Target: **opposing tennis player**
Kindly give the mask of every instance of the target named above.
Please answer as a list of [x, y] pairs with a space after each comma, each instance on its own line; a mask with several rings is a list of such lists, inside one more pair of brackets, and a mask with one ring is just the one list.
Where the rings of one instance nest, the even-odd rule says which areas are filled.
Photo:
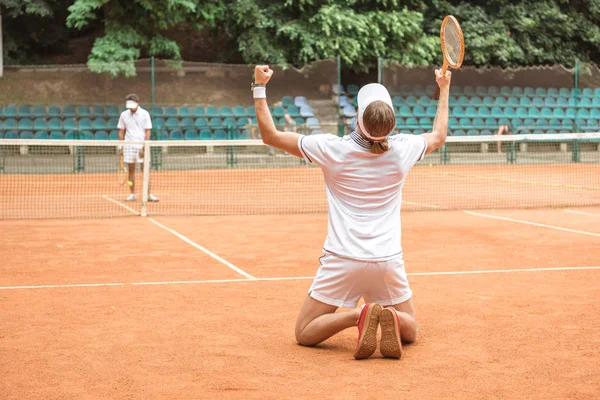
[[[300, 345], [313, 346], [349, 327], [358, 326], [358, 340], [354, 355], [358, 360], [371, 356], [377, 348], [377, 329], [381, 326], [380, 352], [384, 357], [401, 358], [403, 342], [415, 342], [418, 330], [412, 295], [405, 270], [401, 242], [400, 212], [404, 180], [412, 166], [426, 155], [445, 144], [448, 122], [448, 102], [451, 73], [447, 72], [442, 76], [441, 69], [435, 72], [440, 94], [436, 117], [432, 132], [421, 135], [402, 134], [389, 136], [395, 129], [395, 116], [390, 95], [384, 86], [377, 84], [366, 85], [358, 93], [357, 130], [344, 138], [327, 134], [304, 136], [294, 133], [277, 131], [270, 113], [266, 98], [266, 86], [274, 72], [267, 66], [256, 66], [253, 90], [258, 124], [264, 143], [320, 166], [324, 176], [329, 209], [328, 222], [328, 233], [323, 249], [324, 255], [320, 260], [321, 265], [300, 310], [296, 326], [296, 339]], [[366, 303], [361, 309], [355, 309], [362, 296]], [[354, 308], [350, 311], [336, 312], [339, 307]]]
[[[142, 141], [150, 139], [152, 124], [150, 114], [139, 105], [139, 97], [135, 94], [130, 94], [126, 96], [126, 110], [121, 113], [117, 128], [119, 129], [118, 138], [122, 141]], [[135, 188], [135, 169], [137, 164], [140, 164], [142, 173], [144, 168], [143, 145], [128, 144], [123, 146], [122, 151], [124, 162], [128, 168], [129, 185], [131, 193], [124, 201], [136, 201]], [[148, 201], [153, 202], [157, 202], [160, 200], [155, 196], [149, 193]]]

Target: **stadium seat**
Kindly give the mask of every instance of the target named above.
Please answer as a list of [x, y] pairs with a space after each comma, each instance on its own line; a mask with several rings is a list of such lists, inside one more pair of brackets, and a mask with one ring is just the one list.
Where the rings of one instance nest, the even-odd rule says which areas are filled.
[[500, 93], [502, 96], [509, 97], [513, 95], [513, 91], [510, 87], [504, 86], [503, 85], [500, 89]]
[[38, 118], [47, 116], [46, 107], [44, 106], [34, 106], [32, 113], [33, 117]]
[[531, 87], [525, 87], [523, 90], [523, 95], [525, 96], [532, 97], [536, 96], [535, 89]]
[[49, 138], [51, 140], [62, 140], [63, 138], [63, 133], [59, 131], [52, 131], [51, 133], [50, 131]]
[[[156, 118], [152, 120], [153, 127], [159, 129], [165, 127], [166, 122], [164, 118]], [[116, 128], [116, 126], [110, 126], [110, 128]]]
[[467, 96], [472, 96], [476, 95], [475, 89], [471, 86], [464, 86], [463, 89], [463, 94]]
[[295, 120], [296, 124], [300, 125], [305, 124], [306, 120], [304, 118], [300, 117], [296, 117], [295, 119], [294, 117], [294, 122]]
[[220, 116], [218, 107], [212, 106], [208, 106], [206, 110], [206, 116], [209, 117], [218, 117]]
[[477, 96], [481, 96], [482, 97], [487, 95], [488, 91], [489, 90], [485, 87], [481, 86], [477, 86], [475, 89], [475, 92]]
[[179, 127], [179, 121], [177, 118], [171, 117], [166, 120], [165, 127], [172, 129]]
[[214, 118], [210, 118], [209, 122], [209, 126], [214, 129], [222, 127], [222, 121], [221, 119], [217, 117], [212, 117]]
[[600, 110], [596, 108], [590, 110], [590, 117], [594, 119], [600, 119]]
[[499, 107], [492, 107], [491, 112], [491, 116], [495, 118], [500, 118], [504, 116], [505, 115], [503, 110]]
[[172, 130], [169, 136], [170, 140], [183, 140], [183, 136], [181, 131], [179, 130]]
[[220, 116], [225, 117], [233, 117], [234, 114], [232, 108], [227, 106], [225, 106], [220, 108]]
[[484, 124], [484, 126], [485, 128], [494, 129], [498, 128], [500, 124], [499, 124], [497, 119], [495, 118], [486, 118]]
[[398, 115], [402, 117], [409, 117], [413, 115], [410, 107], [406, 105], [404, 105], [400, 107]]
[[46, 131], [48, 128], [48, 123], [46, 119], [47, 118], [36, 118], [33, 123], [33, 129], [37, 131]]
[[107, 122], [105, 118], [95, 118], [92, 123], [92, 128], [95, 130], [103, 130], [107, 129]]
[[505, 97], [501, 96], [495, 98], [495, 104], [500, 107], [505, 107], [507, 104], [507, 100]]
[[195, 121], [195, 127], [197, 128], [201, 128], [208, 127], [208, 122], [206, 118], [197, 118]]
[[483, 105], [487, 106], [488, 107], [492, 107], [495, 105], [495, 101], [493, 97], [489, 96], [485, 96], [483, 99]]
[[111, 130], [109, 136], [109, 140], [118, 140], [118, 130]]
[[418, 121], [417, 118], [413, 117], [410, 117], [406, 119], [406, 123], [405, 126], [410, 129], [418, 129], [420, 126]]
[[195, 126], [195, 122], [194, 119], [188, 117], [181, 119], [181, 123], [180, 125], [184, 130], [193, 128]]
[[79, 120], [79, 129], [84, 130], [90, 130], [93, 128], [91, 119], [87, 118], [83, 118]]
[[195, 106], [193, 109], [193, 116], [196, 117], [203, 117], [206, 115], [206, 111], [204, 107], [199, 106]]
[[486, 127], [485, 123], [483, 118], [479, 117], [472, 119], [471, 126], [476, 129], [482, 129]]
[[532, 103], [530, 98], [528, 97], [521, 97], [519, 100], [519, 105], [522, 107], [528, 107], [532, 106]]
[[158, 106], [153, 106], [151, 110], [152, 110], [151, 113], [152, 117], [160, 117], [164, 116], [164, 111], [162, 107]]
[[509, 97], [508, 99], [507, 97], [507, 101], [506, 105], [512, 107], [519, 107], [520, 105], [519, 101], [517, 97]]
[[561, 121], [555, 118], [553, 118], [549, 120], [547, 124], [546, 129], [550, 128], [553, 129], [559, 129], [561, 126]]
[[64, 129], [67, 130], [71, 130], [73, 131], [78, 129], [78, 125], [75, 119], [71, 118], [64, 120]]
[[479, 135], [479, 131], [478, 131], [474, 129], [469, 129], [467, 132], [467, 136], [477, 136]]
[[470, 106], [465, 109], [465, 116], [472, 118], [476, 117], [479, 115], [478, 111], [475, 107], [471, 106]]
[[425, 107], [430, 105], [432, 104], [431, 97], [429, 96], [421, 96], [419, 99], [419, 104]]
[[21, 117], [31, 117], [32, 115], [31, 107], [28, 105], [23, 105], [18, 108], [18, 116]]
[[24, 118], [20, 119], [19, 120], [18, 125], [18, 129], [21, 130], [32, 130], [33, 128], [33, 123], [31, 119], [27, 118], [23, 119]]
[[516, 111], [516, 116], [519, 118], [527, 118], [528, 116], [528, 109], [524, 107], [518, 107]]
[[181, 106], [178, 111], [179, 117], [192, 117], [192, 112], [190, 108], [186, 106]]
[[416, 129], [412, 131], [412, 134], [415, 135], [420, 135], [426, 132], [422, 129]]
[[107, 115], [106, 110], [104, 106], [94, 106], [91, 111], [91, 115], [94, 117], [106, 117]]
[[405, 104], [406, 104], [410, 106], [414, 106], [418, 104], [416, 96], [412, 95], [410, 95], [405, 98]]
[[351, 96], [355, 96], [358, 94], [359, 88], [356, 84], [348, 84], [346, 88], [347, 89], [347, 93]]
[[287, 107], [287, 112], [292, 118], [299, 117], [300, 117], [300, 108], [294, 105], [291, 105]]
[[424, 117], [427, 115], [423, 106], [417, 105], [413, 107], [413, 115], [416, 117]]
[[535, 97], [533, 98], [531, 103], [533, 107], [535, 107], [539, 108], [544, 107], [544, 99], [541, 97]]
[[574, 119], [577, 117], [576, 110], [577, 109], [571, 108], [566, 108], [565, 111], [565, 117], [569, 119]]
[[536, 119], [532, 118], [527, 118], [523, 121], [523, 125], [527, 127], [528, 128], [536, 127], [537, 123]]
[[294, 103], [294, 99], [290, 96], [283, 96], [281, 102], [284, 107], [295, 104]]
[[558, 97], [556, 102], [556, 106], [558, 107], [562, 107], [564, 108], [569, 107], [569, 101], [567, 97]]
[[499, 88], [495, 86], [490, 86], [488, 87], [487, 88], [487, 94], [490, 96], [499, 96], [500, 94], [500, 88]]
[[479, 116], [485, 118], [490, 116], [491, 115], [490, 111], [488, 107], [480, 107], [477, 112]]
[[89, 107], [87, 106], [79, 106], [77, 109], [77, 113], [78, 117], [89, 117], [91, 116], [91, 112]]
[[548, 88], [547, 92], [547, 96], [553, 97], [555, 98], [559, 96], [559, 92], [557, 88]]
[[483, 105], [483, 103], [482, 99], [478, 96], [474, 96], [470, 98], [470, 105], [474, 106], [479, 107]]
[[535, 127], [536, 127], [540, 129], [548, 129], [549, 125], [549, 123], [547, 119], [539, 119], [535, 121]]
[[95, 132], [94, 137], [95, 140], [109, 140], [109, 137], [106, 131], [102, 130], [100, 130]]
[[581, 93], [583, 97], [593, 98], [594, 97], [594, 93], [592, 89], [590, 88], [583, 88], [582, 92]]
[[168, 106], [164, 108], [164, 116], [167, 117], [178, 117], [178, 111], [175, 107], [171, 106]]
[[[249, 123], [249, 119], [247, 118], [238, 118], [236, 122], [237, 127], [240, 129], [244, 129]], [[305, 123], [303, 119], [301, 123]], [[298, 123], [297, 120], [296, 123]]]
[[4, 138], [7, 139], [18, 139], [19, 137], [18, 132], [16, 131], [8, 131], [4, 134]]
[[314, 116], [314, 114], [311, 107], [309, 106], [303, 106], [300, 108], [300, 112], [301, 116], [305, 118], [312, 117]]
[[466, 96], [459, 96], [458, 99], [458, 105], [461, 106], [465, 107], [469, 105], [469, 98]]
[[429, 130], [431, 130], [433, 126], [433, 122], [432, 122], [431, 118], [425, 117], [419, 119], [419, 126], [424, 129]]
[[437, 111], [437, 107], [432, 105], [431, 105], [427, 107], [426, 112], [426, 116], [431, 117], [435, 117]]
[[452, 115], [458, 117], [460, 117], [465, 116], [465, 112], [463, 108], [464, 107], [458, 106], [452, 108]]
[[311, 117], [306, 120], [306, 123], [309, 128], [316, 128], [320, 127], [320, 124], [317, 118]]
[[227, 132], [224, 130], [216, 130], [214, 133], [214, 140], [227, 140], [228, 136], [227, 137]]
[[342, 94], [346, 93], [345, 92], [343, 85], [337, 84], [333, 84], [332, 87], [332, 92], [337, 95]]
[[247, 116], [246, 108], [242, 106], [236, 106], [235, 108], [234, 106], [233, 112], [234, 116], [238, 118]]
[[565, 112], [565, 110], [561, 108], [554, 108], [551, 112], [552, 116], [556, 118], [564, 118], [566, 117]]
[[17, 109], [17, 107], [13, 105], [9, 105], [5, 107], [3, 113], [4, 118], [13, 118], [18, 116]]
[[208, 129], [204, 129], [200, 131], [200, 140], [212, 140], [212, 131]]
[[300, 107], [304, 105], [308, 105], [308, 103], [306, 97], [302, 96], [296, 96], [294, 99], [294, 105]]
[[90, 131], [84, 131], [82, 132], [81, 133], [81, 140], [94, 140], [94, 136], [92, 132]]
[[547, 92], [545, 88], [539, 87], [537, 89], [536, 87], [535, 94], [536, 96], [543, 97], [547, 96]]
[[472, 125], [471, 119], [470, 118], [462, 117], [461, 119], [460, 117], [458, 124], [461, 127], [459, 128], [467, 129], [471, 127]]
[[512, 127], [517, 128], [522, 126], [523, 124], [523, 120], [520, 118], [512, 118], [510, 124]]
[[[119, 117], [121, 113], [120, 109], [118, 107], [114, 106], [109, 106], [108, 108], [107, 106], [106, 116], [110, 118], [112, 118]], [[153, 115], [154, 118], [157, 115]]]
[[585, 98], [585, 97], [580, 99], [580, 107], [587, 108], [593, 108], [594, 106], [591, 98]]
[[449, 124], [448, 124], [450, 128], [457, 128], [459, 127], [459, 123], [458, 119], [454, 117], [450, 117], [449, 120]]
[[20, 135], [19, 136], [20, 139], [33, 139], [34, 137], [33, 132], [29, 131], [21, 131]]
[[342, 108], [347, 105], [351, 105], [351, 103], [347, 96], [340, 96], [338, 100], [338, 107]]
[[9, 118], [4, 121], [4, 125], [3, 129], [7, 131], [10, 130], [17, 130], [18, 128], [18, 123], [16, 119], [14, 118]]
[[571, 95], [571, 90], [567, 88], [560, 88], [559, 91], [559, 96], [566, 97], [570, 97]]
[[590, 114], [588, 109], [578, 109], [577, 112], [577, 118], [586, 119], [590, 118]]
[[404, 103], [403, 98], [400, 96], [394, 96], [392, 100], [392, 102], [393, 106], [398, 107], [402, 106]]
[[396, 128], [400, 128], [404, 126], [405, 126], [405, 122], [403, 118], [397, 117], [395, 118], [396, 122]]
[[47, 116], [50, 117], [62, 117], [62, 111], [60, 107], [56, 106], [50, 106], [49, 108], [48, 106]]
[[535, 134], [544, 134], [544, 131], [540, 129], [535, 129], [530, 133]]
[[285, 114], [285, 110], [283, 107], [279, 106], [275, 106], [272, 111], [272, 116], [276, 118], [280, 118], [284, 116]]
[[547, 107], [549, 107], [554, 108], [552, 107], [557, 107], [557, 98], [553, 97], [546, 97], [544, 100], [544, 105]]
[[342, 111], [342, 115], [347, 118], [351, 118], [356, 116], [356, 110], [353, 105], [348, 105], [344, 107]]
[[507, 118], [499, 118], [497, 122], [497, 126], [504, 125], [510, 125], [511, 123], [509, 119]]
[[233, 128], [237, 126], [237, 122], [235, 118], [232, 117], [228, 117], [223, 120], [223, 126], [227, 127], [229, 130], [229, 128]]
[[184, 136], [185, 140], [199, 140], [199, 135], [197, 131], [195, 130], [186, 130]]
[[466, 132], [464, 130], [460, 129], [453, 131], [452, 134], [454, 136], [466, 136]]
[[481, 130], [479, 134], [483, 136], [488, 136], [493, 135], [493, 132], [492, 131], [488, 129], [483, 129], [485, 130]]
[[37, 139], [45, 140], [49, 139], [49, 136], [48, 132], [44, 131], [38, 131], [40, 132], [36, 132], [34, 137]]
[[568, 100], [568, 106], [571, 107], [579, 107], [580, 102], [578, 98], [576, 97], [569, 97]]
[[552, 118], [554, 115], [553, 111], [548, 107], [545, 107], [541, 109], [540, 114], [542, 118]]

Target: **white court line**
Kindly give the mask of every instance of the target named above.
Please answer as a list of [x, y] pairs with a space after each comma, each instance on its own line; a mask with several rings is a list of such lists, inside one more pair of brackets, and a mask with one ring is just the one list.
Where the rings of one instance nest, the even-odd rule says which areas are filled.
[[528, 221], [510, 218], [493, 215], [480, 213], [464, 210], [462, 211], [468, 214], [486, 218], [502, 220], [507, 221], [529, 225], [547, 228], [562, 231], [581, 234], [591, 236], [600, 237], [600, 233], [597, 233], [585, 231], [566, 228], [558, 226], [544, 224]]
[[[35, 285], [21, 286], [8, 286], [0, 287], [0, 290], [34, 289], [53, 288], [101, 287], [106, 286], [139, 286], [162, 285], [199, 284], [226, 283], [254, 282], [259, 281], [270, 281], [268, 282], [278, 281], [311, 280], [313, 276], [305, 276], [303, 277], [274, 277], [270, 278], [238, 279], [193, 280], [185, 281], [169, 281], [118, 283], [80, 284]], [[545, 268], [512, 269], [500, 270], [487, 270], [426, 272], [408, 273], [407, 276], [447, 276], [458, 275], [508, 273], [533, 272], [569, 271], [588, 270], [600, 270], [600, 266], [590, 266], [588, 267], [567, 267]]]
[[122, 203], [108, 196], [103, 194], [102, 197], [103, 198], [108, 201], [109, 201], [126, 209], [136, 215], [140, 215], [138, 212]]
[[402, 203], [424, 207], [428, 208], [437, 209], [443, 209], [443, 207], [439, 206], [426, 204], [422, 203], [413, 202], [404, 200], [402, 200]]
[[600, 217], [600, 214], [596, 213], [589, 213], [581, 211], [565, 209], [562, 211], [569, 213], [579, 214], [583, 215], [587, 215], [596, 217]]
[[148, 220], [157, 226], [167, 231], [176, 236], [190, 245], [203, 252], [216, 260], [220, 262], [241, 275], [251, 280], [256, 280], [256, 278], [221, 257], [202, 246], [196, 243], [183, 235], [172, 229], [158, 222], [152, 218], [148, 218]]

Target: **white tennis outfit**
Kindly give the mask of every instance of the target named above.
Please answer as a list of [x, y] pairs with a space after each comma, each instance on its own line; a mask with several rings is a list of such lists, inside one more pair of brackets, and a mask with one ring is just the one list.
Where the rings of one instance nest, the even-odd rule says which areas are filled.
[[[137, 141], [141, 142], [145, 140], [145, 129], [152, 129], [152, 126], [150, 114], [144, 109], [139, 106], [137, 110], [134, 114], [128, 109], [121, 113], [117, 128], [126, 130], [124, 141]], [[125, 145], [123, 148], [123, 152], [124, 162], [128, 164], [135, 163], [142, 163], [145, 161], [139, 155], [139, 154], [144, 145]]]
[[300, 151], [307, 162], [317, 164], [323, 171], [328, 202], [328, 234], [323, 248], [325, 255], [320, 259], [321, 265], [309, 291], [311, 298], [333, 306], [354, 308], [362, 296], [368, 302], [374, 302], [384, 306], [395, 305], [408, 300], [412, 295], [405, 271], [401, 243], [401, 230], [400, 213], [403, 187], [406, 176], [415, 163], [424, 157], [427, 147], [426, 141], [423, 136], [402, 134], [388, 137], [389, 151], [380, 155], [371, 152], [369, 143], [354, 131], [351, 135], [339, 137], [328, 134], [305, 136], [299, 140]]

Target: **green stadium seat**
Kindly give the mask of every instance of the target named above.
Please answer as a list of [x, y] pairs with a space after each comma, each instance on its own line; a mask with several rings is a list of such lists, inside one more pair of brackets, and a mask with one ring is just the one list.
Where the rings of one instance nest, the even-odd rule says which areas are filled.
[[[107, 109], [106, 113], [107, 117], [112, 118], [119, 117], [121, 113], [120, 109], [118, 107], [114, 106], [108, 106]], [[153, 117], [156, 117], [158, 115], [153, 115]]]
[[392, 100], [392, 104], [396, 107], [399, 107], [403, 105], [404, 103], [404, 102], [401, 96], [394, 96]]
[[516, 116], [519, 118], [527, 118], [528, 116], [528, 109], [524, 107], [518, 107], [516, 111]]
[[18, 110], [18, 116], [21, 117], [31, 117], [32, 115], [31, 107], [28, 105], [22, 105], [24, 106], [20, 106]]
[[153, 106], [152, 109], [151, 113], [152, 117], [160, 117], [164, 116], [164, 111], [163, 107], [159, 106]]
[[38, 118], [42, 117], [46, 117], [47, 115], [46, 107], [44, 106], [34, 106], [32, 113], [33, 117]]
[[204, 107], [200, 106], [195, 106], [192, 112], [194, 117], [205, 117], [206, 115], [206, 111]]
[[79, 120], [79, 129], [84, 130], [90, 130], [93, 128], [91, 119], [87, 118], [83, 118]]
[[109, 140], [118, 140], [118, 130], [111, 130], [109, 136]]
[[491, 96], [495, 97], [500, 95], [500, 88], [495, 86], [490, 86], [488, 87], [487, 88], [487, 93], [490, 97]]
[[13, 105], [9, 105], [5, 107], [3, 113], [4, 118], [13, 118], [18, 116], [17, 107]]
[[539, 97], [535, 97], [533, 98], [532, 99], [532, 106], [535, 107], [539, 108], [544, 107], [544, 102], [543, 98]]
[[49, 139], [49, 136], [48, 132], [44, 131], [38, 131], [40, 132], [36, 132], [34, 137], [37, 139], [45, 140]]
[[208, 127], [208, 122], [206, 118], [197, 118], [195, 121], [195, 127], [198, 128], [203, 128]]
[[169, 117], [166, 121], [165, 127], [171, 130], [179, 127], [179, 122], [178, 118], [172, 117], [170, 119]]
[[421, 96], [419, 99], [419, 104], [423, 106], [428, 106], [432, 104], [431, 98], [428, 96]]
[[484, 127], [489, 128], [495, 128], [499, 127], [499, 124], [497, 119], [495, 118], [486, 118], [485, 120]]
[[402, 117], [410, 117], [413, 115], [412, 112], [411, 108], [408, 106], [404, 105], [400, 107], [399, 114]]
[[600, 119], [600, 110], [595, 108], [590, 110], [590, 117], [594, 119]]
[[454, 136], [466, 136], [466, 132], [463, 130], [459, 129], [452, 132], [453, 137]]
[[433, 124], [431, 119], [426, 117], [424, 117], [419, 119], [419, 124], [421, 128], [426, 129], [428, 130], [432, 128]]
[[500, 118], [498, 121], [498, 126], [503, 125], [511, 125], [511, 123], [509, 119], [507, 118]]
[[425, 95], [425, 91], [424, 86], [420, 85], [414, 85], [412, 88], [412, 93], [413, 93], [417, 96], [423, 96]]
[[95, 132], [94, 137], [95, 140], [109, 140], [109, 137], [106, 131], [102, 130], [100, 130]]
[[545, 107], [541, 109], [540, 113], [542, 118], [552, 118], [554, 115], [553, 111], [549, 107]]
[[238, 130], [237, 140], [246, 140], [251, 139], [251, 132], [247, 130]]
[[547, 96], [547, 90], [545, 88], [539, 87], [537, 89], [536, 87], [535, 94], [536, 96], [543, 97]]
[[570, 97], [571, 95], [571, 90], [567, 88], [560, 88], [559, 91], [559, 96], [566, 97]]
[[[540, 129], [534, 129], [533, 131], [529, 132], [526, 133], [537, 134], [544, 134], [544, 131]], [[527, 132], [522, 132], [525, 133]]]
[[187, 106], [182, 106], [180, 107], [179, 108], [178, 113], [180, 117], [193, 117], [191, 109]]
[[547, 92], [547, 96], [553, 97], [555, 98], [559, 96], [559, 92], [557, 88], [548, 88]]
[[194, 119], [188, 117], [181, 119], [181, 125], [182, 129], [187, 130], [192, 128], [195, 127], [195, 123]]
[[78, 125], [75, 119], [71, 118], [64, 120], [64, 129], [74, 131], [78, 129]]
[[293, 97], [289, 96], [284, 96], [282, 99], [282, 106], [287, 107], [291, 105], [294, 105], [294, 101]]
[[200, 140], [212, 140], [212, 131], [208, 129], [205, 129], [200, 131]]
[[485, 136], [489, 136], [493, 135], [492, 131], [488, 130], [489, 129], [485, 129], [480, 131], [480, 135]]
[[295, 119], [294, 117], [294, 122], [295, 120], [296, 124], [300, 125], [305, 124], [306, 120], [304, 118], [300, 117], [296, 117]]
[[75, 131], [67, 131], [64, 136], [64, 139], [67, 140], [74, 140], [75, 138], [79, 138], [79, 132]]
[[479, 115], [478, 111], [475, 107], [471, 106], [465, 108], [465, 116], [472, 118], [476, 117]]
[[523, 120], [520, 118], [512, 118], [511, 121], [510, 125], [515, 128], [520, 127], [523, 125]]
[[33, 139], [34, 137], [33, 132], [29, 131], [21, 131], [20, 135], [19, 136], [20, 139]]
[[471, 86], [464, 86], [463, 89], [463, 94], [470, 97], [476, 95], [475, 89]]
[[250, 117], [255, 117], [256, 115], [255, 107], [253, 106], [249, 106], [247, 109], [247, 115]]
[[559, 119], [553, 118], [548, 121], [547, 122], [547, 126], [544, 128], [549, 129], [558, 129], [561, 127], [561, 123]]
[[513, 87], [511, 91], [511, 96], [521, 96], [525, 93], [524, 92], [523, 88], [519, 87]]
[[227, 140], [227, 132], [224, 130], [216, 130], [214, 133], [214, 140]]
[[178, 111], [176, 107], [172, 106], [168, 106], [164, 108], [164, 116], [167, 117], [178, 117]]
[[220, 116], [225, 117], [233, 117], [233, 111], [231, 107], [225, 106], [220, 108]]
[[459, 96], [458, 99], [458, 105], [464, 107], [468, 106], [470, 104], [469, 99], [467, 96]]
[[50, 106], [48, 107], [47, 116], [50, 117], [62, 117], [62, 111], [60, 107], [56, 106]]
[[[152, 120], [153, 126], [153, 127], [157, 129], [161, 129], [166, 126], [166, 122], [164, 118], [156, 118]], [[110, 128], [116, 128], [116, 126], [111, 126], [109, 125]]]
[[569, 97], [568, 100], [568, 106], [571, 107], [579, 107], [579, 103], [580, 103], [578, 98], [574, 97]]
[[537, 119], [534, 126], [540, 129], [548, 129], [549, 125], [549, 123], [547, 119]]
[[4, 134], [4, 138], [7, 139], [18, 139], [19, 137], [19, 135], [17, 131], [8, 131]]
[[477, 112], [479, 116], [485, 118], [490, 116], [491, 115], [490, 111], [488, 107], [480, 107]]
[[576, 110], [575, 108], [566, 108], [565, 111], [565, 118], [571, 119], [575, 119], [577, 117]]
[[396, 128], [400, 128], [405, 126], [405, 122], [403, 118], [397, 117], [395, 118], [396, 122]]
[[197, 131], [195, 130], [186, 130], [184, 136], [185, 140], [199, 140], [199, 135]]
[[169, 137], [170, 140], [183, 140], [183, 136], [181, 131], [177, 129], [171, 131]]
[[451, 96], [453, 95], [449, 96], [449, 106], [458, 106], [458, 97], [456, 96]]
[[420, 126], [418, 121], [417, 118], [411, 117], [410, 117], [406, 119], [406, 121], [405, 126], [410, 129], [416, 129]]
[[537, 120], [533, 118], [527, 118], [523, 120], [523, 125], [528, 128], [532, 128], [536, 126], [537, 124]]
[[27, 118], [21, 118], [23, 119], [19, 119], [18, 125], [18, 129], [21, 130], [32, 130], [33, 128], [33, 123], [31, 119]]
[[469, 128], [473, 125], [470, 118], [463, 117], [459, 119], [458, 127], [466, 129]]
[[500, 89], [500, 93], [502, 96], [509, 97], [513, 95], [513, 91], [510, 87], [504, 86], [503, 85]]
[[485, 127], [484, 121], [483, 118], [479, 117], [475, 117], [477, 118], [473, 118], [471, 122], [471, 126], [476, 129], [481, 129]]
[[538, 108], [534, 107], [528, 109], [528, 116], [531, 118], [540, 118], [541, 116], [540, 110]]
[[408, 96], [407, 96], [405, 100], [405, 103], [410, 106], [414, 106], [418, 104], [416, 96], [412, 95]]
[[477, 136], [479, 135], [479, 131], [478, 131], [474, 129], [469, 129], [467, 132], [467, 136]]
[[[235, 106], [233, 110], [234, 116], [239, 118], [241, 117], [245, 117], [247, 116], [247, 112], [245, 107], [241, 106]], [[290, 106], [293, 106], [293, 102], [292, 104]], [[287, 107], [289, 108], [289, 106]]]
[[546, 107], [550, 107], [552, 108], [557, 107], [557, 98], [551, 97], [546, 97], [544, 100], [544, 104]]
[[[223, 126], [227, 127], [228, 129], [237, 126], [237, 122], [235, 118], [231, 117], [228, 117], [223, 120]], [[282, 123], [285, 124], [285, 119], [282, 118], [284, 122]], [[280, 124], [282, 124], [281, 121]]]
[[495, 98], [495, 104], [500, 107], [505, 107], [507, 104], [507, 100], [505, 97], [501, 96]]
[[424, 117], [427, 115], [423, 106], [418, 105], [413, 108], [413, 115], [417, 117]]
[[491, 112], [491, 116], [495, 118], [500, 118], [504, 116], [504, 111], [502, 108], [498, 107], [492, 107]]
[[592, 100], [592, 108], [600, 108], [600, 97], [594, 97]]
[[412, 134], [415, 135], [420, 135], [426, 132], [422, 129], [416, 129], [412, 131]]
[[300, 108], [294, 105], [291, 105], [287, 107], [287, 112], [292, 118], [299, 117], [300, 115]]
[[565, 108], [569, 107], [569, 101], [567, 97], [558, 97], [557, 100], [557, 107], [560, 107]]
[[534, 97], [536, 96], [535, 89], [531, 87], [525, 87], [523, 90], [523, 95], [526, 96], [530, 97]]
[[478, 86], [475, 88], [475, 92], [477, 96], [481, 96], [482, 97], [487, 95], [488, 93], [487, 89], [486, 87]]
[[33, 123], [33, 129], [37, 131], [46, 131], [48, 128], [48, 123], [46, 119], [47, 118], [36, 118]]
[[3, 129], [7, 131], [10, 130], [17, 130], [18, 128], [18, 123], [16, 119], [14, 118], [9, 118], [4, 121], [4, 125]]
[[531, 107], [532, 105], [531, 99], [528, 97], [521, 97], [519, 100], [519, 105], [522, 107]]
[[458, 106], [452, 108], [452, 115], [457, 117], [461, 117], [465, 116], [465, 112], [463, 108], [464, 107]]
[[488, 107], [492, 107], [495, 105], [495, 101], [493, 97], [489, 96], [485, 96], [483, 99], [483, 105], [487, 106]]
[[[280, 118], [278, 119], [274, 119], [275, 126], [276, 125], [282, 125], [280, 126], [286, 125], [286, 123], [285, 118]], [[316, 127], [320, 127], [320, 126], [317, 119], [315, 118], [310, 118], [307, 120], [312, 120], [316, 121]], [[225, 126], [229, 129], [229, 127], [230, 126], [226, 125]]]
[[94, 117], [106, 117], [107, 115], [106, 108], [103, 106], [93, 106], [92, 110], [91, 111], [91, 115]]
[[[240, 129], [244, 129], [249, 123], [249, 119], [247, 118], [242, 117], [237, 119], [237, 127]], [[303, 118], [302, 120], [301, 118], [302, 122], [298, 122], [297, 119], [295, 120], [296, 124], [303, 124], [304, 122]]]
[[217, 117], [212, 117], [214, 118], [210, 118], [209, 122], [209, 126], [214, 129], [214, 128], [218, 128], [222, 127], [222, 121], [221, 119]]
[[478, 107], [483, 105], [483, 103], [482, 99], [478, 96], [474, 96], [470, 98], [470, 104], [474, 106]]
[[456, 95], [462, 95], [464, 91], [462, 86], [454, 86], [454, 84], [451, 88], [451, 92], [452, 92]]
[[[556, 118], [564, 118], [566, 117], [565, 112], [565, 110], [561, 108], [554, 108], [551, 112], [552, 116]], [[548, 118], [550, 118], [549, 116]]]
[[585, 97], [592, 98], [594, 97], [594, 93], [592, 89], [590, 88], [583, 88], [583, 89], [581, 92], [582, 96]]
[[430, 106], [428, 106], [426, 110], [426, 115], [429, 117], [435, 117], [435, 116], [437, 112], [437, 107], [432, 105]]
[[454, 117], [450, 117], [449, 120], [449, 124], [448, 124], [450, 128], [455, 128], [459, 127], [459, 123], [458, 119]]
[[89, 117], [91, 116], [91, 112], [89, 107], [85, 106], [79, 106], [77, 109], [77, 115], [80, 117]]
[[92, 128], [95, 130], [103, 130], [107, 129], [107, 120], [104, 118], [95, 118], [92, 123]]
[[588, 109], [578, 109], [577, 112], [577, 118], [586, 119], [590, 118], [590, 114]]
[[94, 136], [92, 132], [90, 131], [82, 131], [81, 134], [81, 140], [94, 140]]
[[51, 140], [62, 140], [64, 136], [62, 132], [58, 131], [52, 131], [51, 133], [50, 131], [49, 138]]
[[514, 107], [519, 107], [520, 105], [519, 99], [516, 97], [511, 97], [507, 99], [507, 106]]
[[580, 99], [580, 107], [587, 108], [593, 108], [594, 106], [591, 98], [585, 98], [585, 97]]

